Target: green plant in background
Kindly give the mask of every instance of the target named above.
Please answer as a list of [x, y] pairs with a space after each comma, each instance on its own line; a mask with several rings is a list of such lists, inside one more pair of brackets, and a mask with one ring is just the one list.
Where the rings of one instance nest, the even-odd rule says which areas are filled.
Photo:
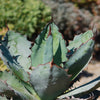
[[[30, 49], [31, 45], [31, 43], [24, 37], [23, 37], [19, 34], [9, 30], [3, 40], [0, 40], [0, 56], [7, 65], [10, 70], [9, 72], [5, 71], [4, 72], [0, 72], [0, 98], [5, 98], [6, 100], [12, 98], [14, 99], [12, 100], [55, 100], [56, 98], [60, 99], [64, 98], [68, 96], [72, 96], [80, 97], [82, 94], [91, 92], [100, 86], [100, 77], [97, 78], [89, 83], [86, 84], [73, 90], [69, 91], [69, 88], [71, 83], [77, 76], [87, 64], [90, 60], [93, 49], [94, 44], [93, 35], [92, 31], [90, 30], [84, 33], [77, 36], [75, 36], [74, 40], [70, 42], [69, 46], [66, 47], [65, 41], [62, 36], [57, 26], [52, 22], [47, 25], [46, 26], [37, 38], [32, 49]], [[65, 92], [67, 90], [68, 94], [60, 95]]]
[[[0, 57], [0, 71], [3, 71], [7, 69], [6, 65], [5, 65], [1, 59]], [[0, 35], [5, 36], [5, 35], [7, 31], [7, 29], [3, 28], [4, 29], [0, 30]]]
[[0, 58], [0, 71], [3, 71], [7, 69], [6, 64], [5, 66], [3, 62]]
[[25, 34], [30, 37], [31, 37], [33, 33], [37, 33], [38, 34], [45, 25], [50, 19], [50, 9], [46, 6], [39, 0], [15, 0], [17, 1], [11, 0], [0, 0], [0, 28], [2, 28], [7, 24], [10, 29], [14, 30], [23, 34]]

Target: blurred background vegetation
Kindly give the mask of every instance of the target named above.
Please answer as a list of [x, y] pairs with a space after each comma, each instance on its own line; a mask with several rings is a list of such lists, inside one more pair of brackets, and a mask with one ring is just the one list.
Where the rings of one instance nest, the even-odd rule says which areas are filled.
[[51, 14], [54, 20], [54, 21], [59, 28], [62, 34], [63, 34], [66, 41], [69, 39], [72, 40], [74, 36], [74, 35], [82, 33], [90, 29], [91, 25], [95, 24], [95, 28], [98, 30], [98, 34], [96, 38], [96, 43], [94, 51], [94, 59], [99, 60], [100, 60], [100, 0], [0, 0], [0, 34], [3, 35], [7, 32], [7, 27], [8, 25], [9, 29], [13, 30], [27, 36], [29, 40], [34, 40], [36, 37], [47, 23], [51, 20]]
[[93, 53], [94, 59], [99, 60], [100, 60], [100, 0], [42, 0], [43, 2], [51, 8], [51, 11], [55, 22], [60, 29], [61, 33], [63, 33], [65, 40], [69, 40], [68, 39], [72, 40], [74, 36], [74, 35], [82, 33], [90, 29], [91, 25], [92, 26], [92, 28], [94, 23], [95, 27], [93, 31], [94, 31], [95, 34], [96, 29], [98, 34], [96, 38], [96, 44], [94, 48], [94, 55]]
[[25, 34], [29, 37], [30, 37], [35, 33], [39, 33], [45, 25], [50, 19], [50, 11], [49, 7], [45, 6], [47, 5], [44, 5], [42, 1], [38, 0], [0, 0], [0, 27], [1, 29], [7, 25], [8, 25], [8, 27], [12, 30], [14, 30], [23, 34]]

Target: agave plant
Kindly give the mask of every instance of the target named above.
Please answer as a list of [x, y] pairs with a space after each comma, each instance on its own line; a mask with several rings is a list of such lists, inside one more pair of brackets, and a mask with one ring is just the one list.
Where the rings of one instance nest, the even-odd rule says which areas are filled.
[[6, 100], [10, 99], [11, 98], [14, 100], [49, 100], [62, 99], [69, 96], [74, 96], [78, 97], [83, 94], [94, 90], [100, 86], [100, 77], [82, 86], [77, 88], [70, 91], [69, 90], [70, 85], [72, 82], [87, 64], [91, 58], [92, 53], [94, 44], [93, 35], [92, 31], [90, 30], [84, 33], [77, 36], [75, 36], [74, 40], [69, 43], [69, 46], [66, 47], [66, 43], [62, 36], [62, 35], [59, 31], [58, 27], [52, 22], [47, 25], [36, 39], [33, 46], [31, 42], [26, 39], [26, 37], [24, 37], [19, 34], [12, 31], [8, 31], [4, 39], [0, 38], [0, 56], [4, 62], [10, 70], [11, 71], [8, 71], [0, 72], [0, 98]]

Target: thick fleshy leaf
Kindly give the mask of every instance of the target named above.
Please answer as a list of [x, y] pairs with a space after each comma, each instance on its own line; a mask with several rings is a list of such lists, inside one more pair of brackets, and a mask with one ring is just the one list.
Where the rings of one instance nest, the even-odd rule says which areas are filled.
[[84, 67], [88, 64], [89, 60], [90, 60], [94, 45], [94, 40], [90, 39], [92, 40], [90, 40], [86, 43], [84, 44], [78, 49], [76, 51], [70, 58], [68, 61], [67, 63], [66, 61], [65, 68], [66, 69], [68, 69], [68, 74], [71, 74], [72, 75], [71, 79], [74, 79]]
[[35, 41], [35, 43], [33, 47], [32, 48], [32, 52], [31, 56], [32, 62], [32, 66], [36, 67], [37, 65], [45, 63], [44, 62], [44, 58], [43, 60], [44, 56], [45, 49], [46, 43], [46, 37], [47, 33], [46, 35], [48, 26], [48, 24], [37, 38]]
[[8, 31], [5, 37], [4, 36], [4, 40], [3, 44], [8, 48], [10, 53], [13, 57], [14, 58], [16, 59], [19, 64], [23, 67], [24, 67], [24, 70], [29, 71], [29, 67], [31, 66], [31, 59], [29, 57], [31, 54], [31, 50], [30, 49], [31, 45], [31, 41], [30, 43], [26, 38], [27, 37], [22, 36], [18, 33], [16, 33], [13, 31]]
[[52, 65], [48, 63], [48, 64], [39, 65], [35, 70], [33, 70], [32, 74], [30, 76], [30, 82], [35, 90], [42, 100], [48, 100], [46, 99], [51, 100], [52, 100], [56, 98], [56, 97], [62, 93], [67, 89], [68, 89], [70, 83], [70, 79], [66, 72], [61, 68], [60, 67], [56, 65]]
[[79, 97], [85, 94], [87, 94], [93, 91], [99, 87], [100, 87], [100, 75], [99, 77], [93, 80], [92, 81], [81, 86], [76, 88], [77, 89], [74, 89], [65, 94], [58, 97], [60, 99], [61, 99], [71, 96]]
[[58, 27], [53, 23], [51, 25], [51, 30], [53, 38], [53, 49], [54, 63], [58, 65], [59, 65], [63, 62], [67, 61], [66, 55], [67, 53], [66, 45], [65, 41], [62, 36], [62, 35], [59, 31]]
[[[18, 33], [15, 33], [11, 31], [8, 31], [8, 32], [3, 40], [1, 40], [0, 49], [1, 53], [0, 51], [0, 56], [3, 60], [5, 63], [10, 69], [13, 73], [21, 82], [26, 89], [33, 95], [34, 95], [34, 97], [38, 98], [38, 100], [40, 99], [39, 98], [33, 89], [30, 85], [29, 80], [30, 80], [29, 75], [26, 71], [29, 71], [29, 66], [30, 68], [31, 63], [28, 58], [28, 57], [31, 52], [29, 48], [30, 46], [30, 42], [27, 41], [26, 38], [21, 37]], [[22, 48], [21, 50], [22, 46], [26, 47], [23, 50]], [[22, 57], [20, 60], [18, 56], [21, 56]], [[26, 63], [25, 67], [23, 64], [24, 64], [24, 62], [26, 62], [25, 65]], [[20, 42], [23, 42], [26, 41], [25, 44]], [[21, 66], [22, 64], [23, 66], [23, 67]], [[24, 54], [25, 52], [25, 56]], [[14, 50], [16, 51], [13, 51]]]
[[44, 59], [43, 63], [46, 63], [52, 61], [53, 57], [53, 42], [52, 35], [50, 35], [47, 39], [46, 46], [45, 47], [44, 56], [43, 61]]
[[34, 100], [32, 99], [36, 100], [35, 97], [30, 94], [29, 93], [21, 83], [18, 79], [16, 79], [14, 75], [13, 75], [9, 72], [3, 71], [5, 72], [0, 72], [0, 94], [2, 94], [8, 97], [13, 97], [14, 100]]
[[81, 45], [86, 42], [93, 37], [93, 32], [90, 30], [84, 33], [85, 34], [76, 35], [73, 40], [74, 41], [70, 41], [68, 46], [66, 47], [70, 50], [74, 48], [79, 48], [80, 46]]
[[7, 100], [7, 98], [5, 96], [1, 97], [3, 96], [0, 96], [0, 100]]
[[[50, 55], [51, 55], [50, 52], [47, 53], [47, 57], [45, 54], [47, 46], [46, 45], [48, 44], [48, 49], [50, 46], [50, 49], [48, 50], [52, 51], [50, 44], [51, 43], [46, 43], [48, 42], [48, 39], [51, 35], [53, 39], [53, 43], [52, 46], [53, 44], [53, 49], [54, 63], [58, 65], [59, 65], [63, 62], [67, 60], [66, 55], [67, 51], [64, 39], [62, 37], [61, 33], [59, 33], [57, 26], [53, 23], [49, 23], [51, 24], [48, 24], [37, 38], [34, 45], [32, 49], [32, 56], [31, 54], [32, 62], [32, 66], [36, 67], [36, 66], [40, 64], [44, 64], [50, 62], [51, 60], [52, 59], [45, 61], [45, 58], [47, 58], [49, 54]], [[37, 61], [38, 59], [38, 63]]]
[[88, 31], [83, 34], [77, 35], [74, 37], [73, 41], [70, 41], [68, 47], [67, 45], [67, 49], [70, 51], [66, 53], [68, 54], [66, 55], [68, 59], [71, 57], [76, 50], [77, 49], [82, 45], [87, 42], [87, 41], [93, 37], [93, 32], [90, 30]]
[[23, 66], [19, 65], [19, 63], [14, 59], [13, 58], [10, 54], [10, 53], [6, 47], [2, 44], [0, 46], [0, 56], [5, 63], [12, 71], [17, 77], [25, 82], [28, 82], [29, 80], [29, 76], [27, 72], [25, 72], [25, 70], [21, 67]]
[[50, 35], [46, 40], [44, 36], [46, 35], [44, 30], [43, 29], [43, 33], [41, 33], [39, 37], [36, 39], [36, 43], [32, 49], [33, 53], [32, 51], [32, 57], [31, 55], [32, 59], [32, 66], [36, 66], [35, 67], [39, 64], [44, 64], [50, 62], [53, 58], [53, 42], [52, 35]]

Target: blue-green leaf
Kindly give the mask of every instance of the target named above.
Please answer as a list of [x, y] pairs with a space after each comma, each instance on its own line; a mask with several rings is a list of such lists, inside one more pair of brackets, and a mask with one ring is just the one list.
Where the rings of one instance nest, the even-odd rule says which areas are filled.
[[13, 59], [13, 58], [10, 54], [10, 53], [7, 48], [3, 45], [1, 43], [0, 48], [0, 56], [5, 63], [12, 71], [18, 78], [26, 82], [30, 81], [29, 80], [29, 76], [27, 72], [25, 72], [25, 71], [22, 67], [18, 62], [17, 63], [15, 59]]
[[33, 87], [42, 100], [48, 100], [46, 99], [51, 100], [52, 100], [56, 98], [56, 97], [62, 93], [67, 89], [68, 89], [69, 86], [71, 81], [70, 80], [69, 76], [66, 71], [63, 70], [63, 69], [56, 65], [53, 65], [48, 63], [46, 64], [40, 65], [35, 69], [33, 71], [30, 77], [30, 82]]
[[14, 58], [15, 58], [18, 63], [25, 69], [23, 70], [29, 71], [29, 67], [31, 66], [31, 59], [29, 57], [31, 54], [31, 50], [30, 49], [31, 45], [31, 41], [30, 43], [26, 38], [27, 37], [22, 36], [18, 33], [16, 33], [13, 31], [8, 31], [5, 37], [4, 38], [4, 42], [3, 43], [6, 47], [7, 48], [8, 48], [10, 53], [13, 57]]
[[30, 94], [29, 93], [23, 85], [23, 84], [20, 83], [22, 82], [17, 79], [16, 78], [15, 76], [10, 73], [12, 72], [8, 72], [4, 71], [5, 72], [0, 72], [0, 94], [2, 94], [8, 97], [13, 97], [13, 100], [15, 98], [19, 100], [19, 99], [22, 100], [34, 100], [32, 99], [36, 100], [35, 97]]
[[47, 40], [44, 52], [44, 56], [43, 61], [44, 59], [43, 63], [46, 63], [52, 61], [53, 57], [53, 42], [52, 35], [50, 35], [47, 39]]
[[80, 72], [88, 63], [91, 57], [92, 52], [93, 50], [94, 44], [94, 40], [90, 39], [92, 40], [90, 40], [86, 43], [84, 44], [78, 49], [76, 51], [70, 58], [66, 63], [65, 65], [65, 69], [68, 69], [68, 74], [71, 74], [72, 75], [71, 79], [74, 79]]
[[[48, 24], [37, 38], [33, 47], [32, 48], [32, 53], [31, 57], [32, 59], [32, 66], [36, 67], [36, 66], [40, 64], [44, 64], [50, 62], [51, 60], [51, 59], [47, 61], [45, 61], [46, 58], [44, 57], [48, 57], [48, 55], [52, 55], [52, 54], [49, 54], [50, 52], [47, 53], [47, 56], [45, 56], [45, 52], [47, 51], [45, 51], [47, 47], [51, 49], [49, 50], [53, 52], [53, 54], [53, 58], [54, 56], [53, 60], [55, 64], [60, 65], [61, 63], [66, 61], [67, 60], [66, 55], [67, 51], [65, 43], [65, 41], [62, 37], [62, 36], [57, 27], [54, 23], [49, 23], [51, 24]], [[51, 48], [48, 38], [51, 36], [53, 40], [51, 41], [53, 41], [52, 48]], [[48, 46], [45, 45], [49, 44], [48, 45]]]
[[77, 88], [72, 90], [65, 94], [58, 97], [60, 99], [61, 99], [71, 96], [79, 97], [85, 94], [87, 94], [93, 91], [99, 87], [100, 87], [100, 76], [90, 82], [83, 85], [79, 87], [77, 87]]
[[47, 26], [46, 26], [39, 36], [37, 38], [35, 41], [35, 43], [33, 47], [32, 48], [31, 61], [32, 59], [32, 66], [36, 67], [37, 65], [45, 63], [44, 62], [44, 58], [43, 60], [44, 56], [45, 49], [46, 43], [46, 36], [47, 30]]
[[58, 61], [60, 57], [61, 57], [61, 61], [59, 61], [61, 63], [66, 61], [67, 60], [66, 55], [67, 52], [65, 40], [63, 39], [62, 35], [59, 31], [58, 27], [53, 23], [51, 25], [51, 30], [53, 38], [53, 51], [54, 59], [54, 63], [56, 63], [58, 65], [60, 65], [55, 62], [57, 61], [58, 63], [57, 59]]
[[70, 50], [73, 48], [79, 48], [80, 46], [81, 45], [93, 37], [93, 32], [90, 30], [84, 33], [85, 34], [76, 35], [73, 40], [74, 41], [70, 41], [68, 46], [66, 47]]

